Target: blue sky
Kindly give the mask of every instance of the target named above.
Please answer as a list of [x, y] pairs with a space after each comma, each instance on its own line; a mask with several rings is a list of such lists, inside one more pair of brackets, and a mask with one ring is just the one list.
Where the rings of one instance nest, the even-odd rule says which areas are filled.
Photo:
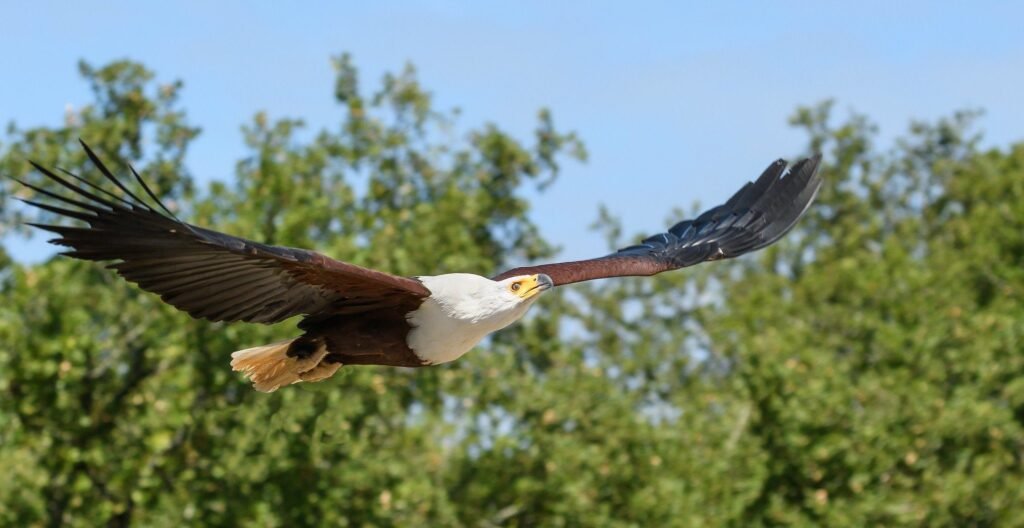
[[[187, 161], [197, 178], [230, 178], [242, 148], [239, 126], [261, 109], [275, 117], [301, 117], [314, 129], [333, 126], [341, 115], [331, 97], [333, 74], [328, 58], [345, 50], [353, 54], [366, 85], [411, 60], [442, 108], [460, 106], [464, 128], [491, 120], [526, 139], [540, 106], [552, 108], [558, 126], [579, 132], [592, 155], [587, 165], [568, 164], [559, 182], [535, 201], [534, 216], [549, 239], [563, 246], [565, 258], [585, 258], [606, 251], [601, 237], [587, 229], [602, 202], [623, 220], [627, 233], [662, 230], [671, 208], [720, 202], [773, 159], [800, 153], [805, 137], [785, 124], [794, 107], [834, 97], [842, 114], [850, 108], [870, 114], [888, 139], [903, 131], [910, 119], [933, 119], [963, 108], [983, 108], [987, 144], [1004, 145], [1024, 138], [1024, 105], [1020, 95], [1024, 80], [1024, 3], [1002, 2], [702, 2], [348, 2], [289, 4], [274, 2], [1, 2], [0, 122], [31, 126], [60, 124], [66, 106], [88, 103], [88, 89], [77, 76], [76, 62], [83, 58], [95, 64], [126, 57], [144, 62], [164, 80], [179, 78], [186, 82], [183, 101], [192, 122], [204, 128]], [[40, 242], [5, 241], [17, 259], [32, 261], [51, 254]]]

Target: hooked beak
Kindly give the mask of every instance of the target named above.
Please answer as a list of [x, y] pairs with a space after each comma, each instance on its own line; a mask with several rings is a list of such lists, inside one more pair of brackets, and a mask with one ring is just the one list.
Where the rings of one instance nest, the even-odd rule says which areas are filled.
[[530, 298], [542, 292], [554, 287], [554, 284], [551, 278], [545, 274], [538, 274], [530, 277], [528, 287], [524, 294], [524, 298]]

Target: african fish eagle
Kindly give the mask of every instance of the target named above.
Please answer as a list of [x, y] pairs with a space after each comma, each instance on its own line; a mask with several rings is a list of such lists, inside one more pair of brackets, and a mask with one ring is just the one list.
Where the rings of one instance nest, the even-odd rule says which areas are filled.
[[783, 159], [773, 162], [755, 182], [749, 182], [722, 205], [710, 209], [694, 219], [681, 221], [665, 232], [601, 258], [515, 268], [490, 278], [467, 273], [402, 277], [336, 260], [312, 251], [267, 245], [181, 222], [161, 202], [132, 167], [128, 167], [149, 199], [139, 197], [108, 170], [86, 143], [81, 143], [92, 163], [121, 192], [117, 194], [68, 171], [58, 173], [31, 162], [42, 174], [75, 194], [71, 198], [22, 181], [25, 186], [61, 204], [24, 200], [35, 207], [87, 223], [88, 227], [30, 224], [60, 236], [50, 242], [72, 249], [62, 254], [83, 260], [106, 261], [121, 276], [195, 318], [270, 324], [301, 314], [299, 338], [234, 352], [230, 366], [249, 377], [258, 391], [270, 392], [289, 384], [324, 380], [344, 365], [380, 365], [418, 367], [447, 363], [462, 356], [488, 335], [520, 319], [542, 293], [554, 287], [589, 280], [620, 276], [646, 276], [710, 261], [731, 258], [762, 248], [781, 238], [809, 207], [822, 183], [817, 173], [821, 156], [804, 159], [789, 167]]

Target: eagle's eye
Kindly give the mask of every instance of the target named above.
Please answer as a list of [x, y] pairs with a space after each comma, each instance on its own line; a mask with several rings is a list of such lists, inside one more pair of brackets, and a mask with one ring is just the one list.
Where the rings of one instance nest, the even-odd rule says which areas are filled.
[[520, 288], [522, 283], [516, 282], [511, 285], [511, 290], [514, 291], [518, 291]]

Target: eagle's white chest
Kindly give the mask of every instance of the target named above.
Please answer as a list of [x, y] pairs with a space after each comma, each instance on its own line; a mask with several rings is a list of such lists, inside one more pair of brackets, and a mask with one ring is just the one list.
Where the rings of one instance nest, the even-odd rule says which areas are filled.
[[451, 274], [419, 278], [432, 293], [418, 309], [408, 314], [407, 318], [412, 328], [407, 337], [407, 344], [418, 357], [430, 365], [456, 360], [470, 350], [489, 334], [511, 324], [523, 316], [532, 302], [512, 303], [493, 288], [494, 281], [472, 274]]

